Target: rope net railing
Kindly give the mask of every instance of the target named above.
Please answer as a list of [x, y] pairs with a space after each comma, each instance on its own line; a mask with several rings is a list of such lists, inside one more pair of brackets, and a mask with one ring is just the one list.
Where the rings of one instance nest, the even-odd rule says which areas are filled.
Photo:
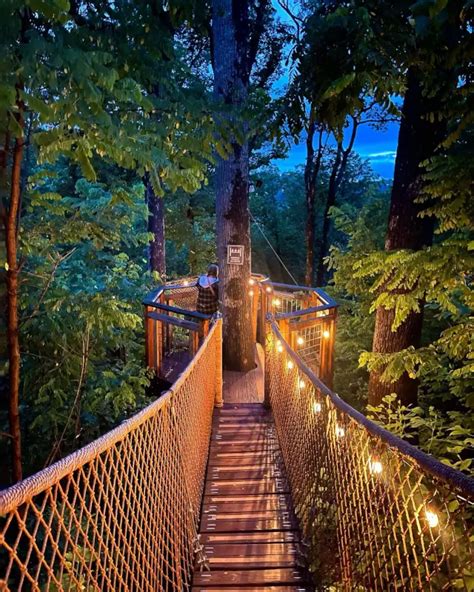
[[201, 548], [197, 535], [197, 530], [215, 400], [220, 400], [221, 376], [221, 321], [217, 319], [194, 359], [170, 390], [144, 410], [101, 438], [55, 464], [0, 493], [0, 590], [11, 592], [57, 590], [66, 591], [93, 590], [182, 591], [189, 586], [195, 560], [200, 561]]
[[373, 423], [345, 403], [317, 378], [285, 341], [277, 323], [273, 320], [267, 323], [266, 349], [266, 398], [272, 409], [295, 508], [317, 590], [431, 590], [474, 590], [473, 542], [472, 529], [474, 515], [474, 481], [427, 455]]

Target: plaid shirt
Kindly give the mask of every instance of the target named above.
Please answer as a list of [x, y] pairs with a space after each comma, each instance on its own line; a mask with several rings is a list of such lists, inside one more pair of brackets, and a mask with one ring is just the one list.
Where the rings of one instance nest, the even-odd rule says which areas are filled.
[[197, 310], [198, 312], [211, 315], [218, 311], [218, 282], [213, 283], [212, 286], [202, 287], [198, 281], [196, 285], [198, 289]]

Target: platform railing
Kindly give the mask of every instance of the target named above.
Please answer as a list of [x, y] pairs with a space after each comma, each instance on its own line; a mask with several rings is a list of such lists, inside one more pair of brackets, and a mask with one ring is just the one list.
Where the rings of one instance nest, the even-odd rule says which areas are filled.
[[222, 402], [221, 343], [222, 322], [217, 318], [193, 360], [170, 390], [145, 409], [99, 439], [53, 465], [0, 493], [0, 590], [4, 592], [41, 591], [127, 591], [154, 592], [161, 590], [181, 592], [189, 587], [195, 561], [203, 560], [197, 530], [211, 430], [213, 407]]
[[266, 355], [267, 399], [272, 409], [295, 508], [308, 553], [309, 562], [317, 590], [432, 591], [473, 590], [474, 576], [472, 527], [474, 522], [474, 480], [442, 463], [380, 427], [345, 403], [312, 372], [285, 340], [276, 320], [272, 317], [267, 324]]
[[264, 327], [267, 315], [272, 314], [278, 320], [280, 329], [285, 339], [293, 350], [297, 352], [306, 365], [328, 386], [332, 386], [333, 378], [333, 360], [338, 303], [322, 289], [302, 286], [277, 283], [266, 280], [260, 284], [262, 306], [261, 307], [261, 322]]
[[146, 363], [148, 367], [154, 370], [159, 377], [166, 378], [173, 372], [173, 364], [177, 363], [180, 368], [184, 367], [195, 355], [200, 345], [208, 334], [212, 316], [196, 312], [197, 292], [195, 281], [185, 280], [185, 283], [168, 285], [162, 285], [146, 296], [142, 303], [144, 307], [145, 339], [145, 347]]

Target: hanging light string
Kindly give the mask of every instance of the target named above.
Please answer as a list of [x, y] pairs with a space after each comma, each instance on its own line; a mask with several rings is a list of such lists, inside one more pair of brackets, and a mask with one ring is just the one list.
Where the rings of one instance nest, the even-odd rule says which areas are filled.
[[298, 285], [298, 283], [285, 264], [267, 237], [260, 225], [255, 219], [250, 210], [249, 211], [250, 217], [262, 235], [265, 240], [268, 244], [276, 257], [295, 285]]

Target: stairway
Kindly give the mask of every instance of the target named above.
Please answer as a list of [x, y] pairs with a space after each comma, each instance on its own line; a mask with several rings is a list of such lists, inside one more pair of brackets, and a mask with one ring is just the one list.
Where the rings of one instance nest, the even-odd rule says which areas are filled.
[[262, 404], [225, 404], [223, 408], [215, 411], [210, 452], [200, 526], [201, 540], [209, 563], [210, 571], [199, 571], [197, 565], [193, 579], [193, 592], [232, 592], [240, 590], [287, 592], [300, 592], [311, 589], [306, 572], [299, 564], [299, 534], [297, 524], [291, 505], [289, 489], [285, 476], [271, 412], [265, 409]]

